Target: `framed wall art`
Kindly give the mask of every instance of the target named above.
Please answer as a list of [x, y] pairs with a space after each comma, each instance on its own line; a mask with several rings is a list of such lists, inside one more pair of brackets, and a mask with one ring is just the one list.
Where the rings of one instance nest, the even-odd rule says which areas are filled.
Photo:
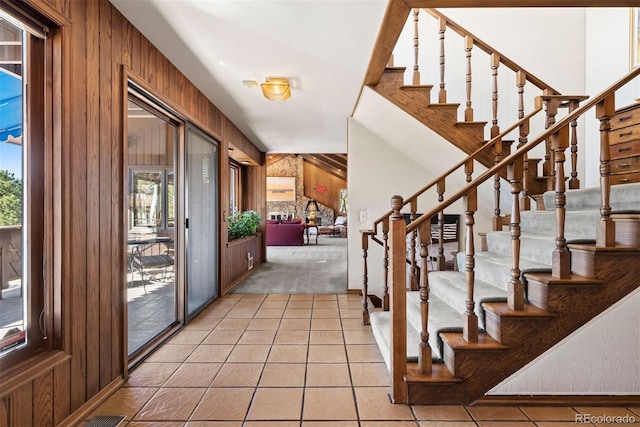
[[267, 201], [296, 201], [296, 177], [267, 177], [266, 188], [267, 195], [266, 197]]

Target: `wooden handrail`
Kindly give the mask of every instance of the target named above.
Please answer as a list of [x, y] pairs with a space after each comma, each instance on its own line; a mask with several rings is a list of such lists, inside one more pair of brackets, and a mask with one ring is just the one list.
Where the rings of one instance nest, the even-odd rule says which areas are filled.
[[425, 8], [423, 10], [432, 16], [437, 19], [444, 19], [448, 27], [464, 38], [469, 37], [473, 40], [473, 44], [489, 55], [495, 54], [500, 58], [500, 62], [515, 72], [524, 72], [527, 80], [542, 90], [548, 89], [553, 94], [560, 94], [560, 92], [556, 90], [536, 76], [526, 70], [522, 67], [476, 36], [465, 29], [460, 25], [435, 9]]
[[596, 96], [589, 99], [581, 106], [559, 120], [552, 126], [546, 129], [537, 137], [531, 140], [506, 157], [500, 162], [485, 171], [455, 193], [444, 200], [429, 211], [423, 214], [414, 221], [409, 224], [406, 229], [407, 233], [411, 232], [438, 212], [445, 209], [466, 194], [469, 190], [478, 186], [497, 173], [507, 165], [527, 153], [536, 146], [544, 141], [552, 135], [578, 118], [623, 86], [632, 80], [640, 74], [640, 67], [636, 67], [626, 75], [611, 85]]
[[[501, 142], [504, 137], [524, 123], [525, 123], [542, 110], [541, 104], [538, 104], [534, 110], [507, 128], [498, 135], [490, 140], [467, 157], [457, 163], [437, 178], [427, 184], [405, 200], [404, 201], [403, 207], [436, 185], [443, 179], [447, 177], [471, 160], [476, 159], [483, 151], [493, 147], [494, 144]], [[381, 222], [394, 212], [390, 209], [373, 223], [373, 227], [374, 235], [377, 234], [377, 225], [381, 223]]]

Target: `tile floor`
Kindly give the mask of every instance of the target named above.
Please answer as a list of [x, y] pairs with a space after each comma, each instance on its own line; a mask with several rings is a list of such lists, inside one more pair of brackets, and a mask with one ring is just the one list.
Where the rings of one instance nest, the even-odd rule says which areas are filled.
[[[98, 415], [125, 415], [127, 426], [248, 427], [508, 427], [545, 427], [576, 426], [576, 414], [619, 416], [630, 415], [640, 424], [640, 408], [476, 406], [408, 406], [390, 404], [388, 397], [389, 376], [370, 329], [361, 325], [359, 296], [355, 295], [280, 295], [230, 294], [218, 300], [132, 372], [128, 382], [93, 413], [88, 420]], [[585, 423], [579, 425], [597, 426], [620, 425]]]

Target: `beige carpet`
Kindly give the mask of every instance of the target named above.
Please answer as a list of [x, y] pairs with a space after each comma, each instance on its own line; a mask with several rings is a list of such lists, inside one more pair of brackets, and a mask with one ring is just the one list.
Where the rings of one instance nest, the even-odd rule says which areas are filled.
[[315, 239], [311, 238], [311, 244], [300, 246], [267, 246], [267, 262], [259, 266], [244, 280], [233, 289], [231, 293], [300, 294], [342, 294], [347, 292], [347, 239], [339, 237], [320, 236], [316, 246]]

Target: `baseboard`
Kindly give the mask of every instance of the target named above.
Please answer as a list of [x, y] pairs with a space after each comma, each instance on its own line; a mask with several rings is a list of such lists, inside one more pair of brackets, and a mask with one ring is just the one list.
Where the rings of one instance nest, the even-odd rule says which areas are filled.
[[88, 418], [92, 412], [93, 412], [108, 398], [119, 389], [121, 388], [124, 383], [123, 377], [118, 377], [106, 386], [95, 395], [82, 405], [59, 424], [59, 427], [71, 427], [77, 425]]
[[535, 406], [621, 406], [636, 406], [640, 405], [640, 395], [551, 395], [537, 396], [516, 395], [512, 396], [486, 396], [474, 402], [471, 406], [484, 405]]

